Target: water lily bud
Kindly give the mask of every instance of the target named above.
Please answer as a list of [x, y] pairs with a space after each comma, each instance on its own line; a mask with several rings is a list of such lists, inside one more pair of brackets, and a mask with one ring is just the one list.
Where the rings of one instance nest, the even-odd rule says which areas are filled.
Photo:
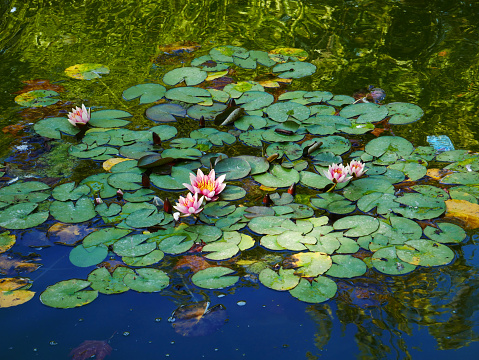
[[199, 127], [201, 128], [205, 128], [205, 124], [206, 126], [204, 116], [200, 116], [202, 117], [199, 119]]
[[296, 186], [296, 184], [294, 183], [288, 188], [287, 192], [293, 196], [295, 196]]
[[100, 198], [102, 197], [96, 196], [94, 201], [95, 203], [95, 205], [99, 205], [103, 203], [103, 200]]
[[150, 186], [150, 178], [148, 174], [147, 173], [143, 173], [142, 176], [142, 187], [147, 188], [151, 187]]
[[119, 201], [123, 199], [123, 195], [124, 195], [123, 191], [120, 189], [118, 189], [116, 193], [117, 200]]
[[161, 145], [161, 139], [159, 135], [157, 133], [153, 132], [152, 135], [154, 145], [162, 146]]
[[272, 205], [273, 203], [271, 199], [269, 194], [266, 194], [263, 199], [263, 205], [268, 206]]
[[172, 206], [168, 198], [165, 198], [163, 205], [164, 211], [169, 214], [172, 214]]

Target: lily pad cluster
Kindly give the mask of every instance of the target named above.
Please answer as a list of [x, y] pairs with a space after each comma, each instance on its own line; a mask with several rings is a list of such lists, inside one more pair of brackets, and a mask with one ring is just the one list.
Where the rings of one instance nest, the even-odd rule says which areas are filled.
[[[336, 279], [359, 277], [371, 269], [389, 275], [403, 275], [421, 266], [448, 265], [455, 257], [449, 245], [459, 243], [466, 238], [466, 231], [443, 216], [449, 200], [479, 204], [479, 157], [466, 151], [453, 151], [437, 154], [432, 147], [415, 147], [406, 139], [396, 136], [380, 136], [360, 147], [352, 145], [350, 138], [372, 131], [379, 124], [401, 125], [416, 121], [424, 114], [417, 105], [404, 103], [357, 103], [353, 97], [323, 91], [288, 91], [275, 98], [258, 81], [239, 79], [219, 89], [210, 87], [212, 74], [234, 68], [255, 69], [264, 67], [281, 78], [295, 79], [314, 75], [315, 65], [305, 62], [304, 52], [288, 48], [270, 53], [231, 46], [220, 46], [195, 59], [187, 66], [166, 72], [160, 84], [148, 83], [131, 86], [122, 93], [125, 101], [139, 99], [140, 104], [152, 104], [143, 115], [153, 122], [148, 130], [132, 130], [133, 112], [112, 109], [92, 111], [88, 131], [74, 143], [79, 130], [64, 118], [46, 118], [36, 123], [34, 129], [38, 135], [58, 140], [70, 136], [69, 154], [78, 158], [104, 162], [105, 171], [87, 177], [77, 184], [67, 181], [53, 188], [38, 181], [20, 182], [0, 188], [0, 226], [8, 231], [35, 227], [50, 219], [64, 223], [102, 222], [102, 227], [86, 236], [70, 252], [70, 262], [79, 267], [93, 267], [109, 257], [121, 262], [115, 269], [95, 268], [86, 279], [66, 280], [48, 287], [41, 295], [41, 302], [51, 307], [68, 308], [88, 304], [99, 295], [130, 291], [157, 292], [167, 287], [175, 274], [167, 263], [192, 252], [199, 253], [207, 265], [194, 271], [190, 281], [199, 288], [220, 289], [234, 286], [246, 273], [253, 274], [265, 287], [289, 293], [303, 302], [318, 303], [336, 296]], [[208, 202], [196, 221], [190, 218], [178, 223], [158, 198], [180, 196], [196, 169], [215, 170], [217, 176], [225, 175], [228, 184], [217, 201]], [[333, 185], [323, 172], [330, 164], [360, 160], [368, 171], [363, 176]], [[245, 267], [240, 262], [250, 249], [258, 246], [279, 256], [273, 264], [257, 259]], [[428, 165], [445, 164], [452, 173], [440, 181], [449, 187], [447, 192], [428, 180]], [[106, 69], [76, 66], [66, 72], [74, 77], [87, 78]], [[177, 137], [176, 121], [187, 118], [197, 125], [187, 136]], [[247, 155], [238, 154], [235, 146], [252, 148]], [[358, 251], [368, 252], [366, 257], [357, 256]], [[252, 187], [260, 197], [253, 200]]]

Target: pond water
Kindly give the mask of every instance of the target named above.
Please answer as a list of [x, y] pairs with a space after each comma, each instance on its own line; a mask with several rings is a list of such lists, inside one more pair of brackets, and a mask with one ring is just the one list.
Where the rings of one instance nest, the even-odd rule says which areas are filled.
[[[404, 137], [416, 147], [428, 145], [427, 135], [447, 135], [456, 149], [479, 150], [477, 77], [479, 69], [479, 5], [475, 1], [415, 0], [313, 0], [309, 1], [147, 0], [108, 2], [96, 0], [48, 1], [4, 0], [0, 2], [0, 92], [0, 159], [5, 163], [0, 188], [34, 177], [53, 187], [72, 180], [78, 183], [91, 174], [103, 173], [102, 160], [78, 159], [68, 154], [68, 147], [79, 142], [74, 136], [64, 136], [62, 141], [46, 139], [36, 134], [32, 126], [45, 118], [66, 117], [71, 108], [85, 104], [93, 112], [107, 109], [124, 110], [133, 115], [125, 128], [138, 131], [165, 124], [176, 127], [180, 138], [199, 128], [197, 120], [183, 119], [169, 123], [154, 123], [144, 115], [151, 105], [122, 99], [123, 90], [142, 83], [162, 83], [165, 74], [224, 44], [269, 52], [279, 48], [303, 49], [316, 72], [268, 90], [276, 98], [286, 91], [305, 90], [352, 96], [357, 89], [373, 85], [386, 91], [385, 103], [400, 102], [417, 104], [425, 113], [417, 122], [386, 127], [383, 135]], [[479, 348], [479, 263], [477, 230], [468, 228], [465, 240], [448, 246], [454, 253], [453, 263], [444, 266], [420, 267], [404, 275], [390, 276], [370, 267], [362, 276], [336, 278], [337, 291], [332, 299], [314, 304], [300, 301], [286, 292], [265, 287], [248, 265], [261, 260], [275, 269], [291, 251], [269, 252], [259, 245], [260, 235], [245, 230], [258, 244], [235, 257], [209, 263], [233, 268], [240, 276], [235, 285], [213, 290], [196, 286], [191, 280], [193, 260], [185, 268], [176, 267], [180, 255], [168, 255], [156, 265], [169, 275], [169, 286], [155, 293], [131, 291], [110, 295], [101, 294], [89, 304], [65, 310], [41, 304], [39, 296], [49, 286], [68, 279], [86, 279], [96, 266], [75, 267], [69, 259], [73, 246], [94, 229], [106, 228], [100, 215], [70, 227], [58, 236], [57, 215], [35, 227], [26, 229], [0, 228], [16, 236], [15, 244], [0, 260], [0, 278], [29, 277], [35, 296], [19, 306], [0, 308], [1, 323], [0, 352], [2, 359], [62, 359], [86, 340], [107, 341], [112, 350], [106, 359], [202, 359], [285, 359], [350, 358], [371, 359], [476, 358]], [[20, 106], [17, 95], [36, 89], [57, 90], [60, 101], [44, 107]], [[110, 72], [90, 81], [69, 78], [64, 71], [75, 64], [106, 64]], [[182, 305], [192, 305], [201, 336], [188, 336], [171, 314]], [[246, 188], [247, 197], [234, 204], [259, 205], [266, 191], [248, 177], [227, 183]], [[208, 150], [234, 155], [262, 155], [262, 150], [238, 142]], [[270, 70], [248, 70], [233, 66], [229, 76], [243, 81], [266, 75]], [[377, 137], [380, 133], [347, 136], [358, 148]], [[319, 191], [298, 184], [297, 195], [312, 196]], [[157, 196], [175, 198], [185, 192], [165, 192], [151, 186]], [[343, 216], [316, 210], [316, 216], [329, 215], [331, 224]], [[21, 264], [8, 262], [16, 253], [27, 257]], [[205, 301], [220, 309], [205, 314]], [[62, 237], [77, 239], [67, 246], [58, 243]], [[167, 46], [175, 46], [186, 51], [169, 51]], [[431, 184], [424, 178], [416, 184]], [[122, 258], [110, 252], [115, 261]], [[419, 225], [428, 226], [428, 218]], [[36, 270], [31, 264], [43, 264]]]

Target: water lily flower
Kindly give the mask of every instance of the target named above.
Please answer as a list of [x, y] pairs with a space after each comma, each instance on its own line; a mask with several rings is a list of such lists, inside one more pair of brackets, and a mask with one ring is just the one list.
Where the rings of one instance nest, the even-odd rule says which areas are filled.
[[184, 183], [183, 185], [187, 187], [193, 194], [198, 194], [203, 195], [206, 201], [214, 201], [218, 199], [218, 194], [222, 192], [226, 186], [224, 182], [226, 175], [222, 175], [217, 179], [215, 179], [215, 171], [213, 170], [210, 171], [209, 175], [204, 175], [202, 171], [198, 169], [197, 175], [190, 174], [190, 179], [191, 185]]
[[325, 176], [335, 184], [345, 182], [352, 178], [351, 176], [348, 176], [349, 167], [345, 167], [341, 164], [334, 164], [333, 162], [333, 164], [329, 166], [328, 170], [323, 172]]
[[72, 111], [68, 113], [68, 121], [74, 126], [80, 125], [84, 125], [89, 122], [90, 118], [90, 108], [88, 108], [88, 111], [83, 103], [81, 108], [77, 106], [77, 107], [72, 109]]
[[364, 170], [365, 166], [365, 164], [360, 161], [354, 160], [353, 159], [347, 167], [348, 169], [348, 173], [351, 175], [355, 178], [362, 176], [367, 170]]
[[184, 216], [187, 216], [200, 213], [203, 209], [201, 207], [203, 203], [204, 197], [203, 195], [198, 201], [198, 192], [193, 195], [189, 192], [185, 199], [185, 197], [180, 196], [177, 203], [177, 205], [172, 207], [180, 212], [173, 214], [175, 220], [179, 220], [180, 213], [184, 214]]

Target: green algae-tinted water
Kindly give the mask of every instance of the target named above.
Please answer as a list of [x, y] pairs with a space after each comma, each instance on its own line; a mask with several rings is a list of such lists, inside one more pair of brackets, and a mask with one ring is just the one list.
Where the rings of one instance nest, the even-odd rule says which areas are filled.
[[[291, 89], [330, 91], [335, 94], [353, 95], [354, 90], [371, 84], [383, 88], [387, 94], [386, 102], [400, 101], [414, 103], [422, 107], [426, 114], [418, 122], [394, 128], [394, 133], [410, 140], [415, 146], [426, 145], [426, 135], [448, 135], [457, 149], [478, 150], [477, 119], [477, 89], [479, 8], [474, 1], [330, 1], [29, 1], [3, 1], [0, 6], [2, 16], [0, 38], [0, 109], [0, 158], [9, 161], [12, 176], [68, 177], [77, 181], [99, 166], [90, 162], [79, 162], [73, 167], [63, 165], [61, 152], [49, 162], [43, 162], [36, 155], [46, 145], [37, 139], [30, 140], [31, 124], [45, 117], [62, 116], [72, 107], [84, 103], [93, 109], [118, 109], [131, 111], [133, 105], [120, 101], [122, 90], [142, 82], [160, 82], [165, 72], [191, 60], [187, 57], [165, 57], [159, 47], [176, 42], [191, 41], [200, 45], [194, 55], [206, 54], [212, 47], [227, 44], [268, 51], [280, 47], [292, 47], [305, 49], [318, 70], [312, 77], [295, 81]], [[91, 269], [74, 268], [68, 260], [70, 248], [58, 245], [40, 250], [29, 248], [27, 240], [44, 236], [47, 227], [35, 230], [16, 231], [19, 240], [13, 250], [25, 254], [36, 250], [44, 267], [28, 275], [33, 281], [34, 299], [20, 306], [0, 310], [3, 330], [0, 341], [0, 353], [8, 359], [40, 359], [67, 358], [70, 350], [86, 340], [110, 340], [112, 359], [153, 358], [193, 359], [328, 358], [395, 359], [460, 356], [473, 359], [478, 349], [478, 275], [477, 240], [473, 234], [460, 246], [453, 246], [456, 256], [455, 264], [445, 267], [423, 269], [402, 277], [364, 277], [338, 282], [339, 292], [333, 300], [317, 305], [309, 305], [252, 281], [243, 280], [234, 289], [205, 294], [201, 289], [188, 289], [177, 279], [173, 290], [155, 294], [128, 293], [100, 297], [90, 305], [70, 310], [52, 309], [41, 304], [37, 296], [50, 284], [70, 278], [85, 279]], [[207, 299], [213, 303], [225, 305], [229, 321], [211, 335], [192, 338], [178, 335], [167, 320], [178, 305]], [[63, 87], [61, 94], [63, 105], [31, 110], [15, 104], [14, 98], [25, 85], [25, 81], [45, 80]], [[65, 76], [64, 68], [81, 63], [98, 63], [108, 65], [112, 72], [98, 81], [72, 81]], [[147, 120], [136, 110], [132, 128], [142, 128]], [[11, 125], [22, 125], [20, 131]]]

